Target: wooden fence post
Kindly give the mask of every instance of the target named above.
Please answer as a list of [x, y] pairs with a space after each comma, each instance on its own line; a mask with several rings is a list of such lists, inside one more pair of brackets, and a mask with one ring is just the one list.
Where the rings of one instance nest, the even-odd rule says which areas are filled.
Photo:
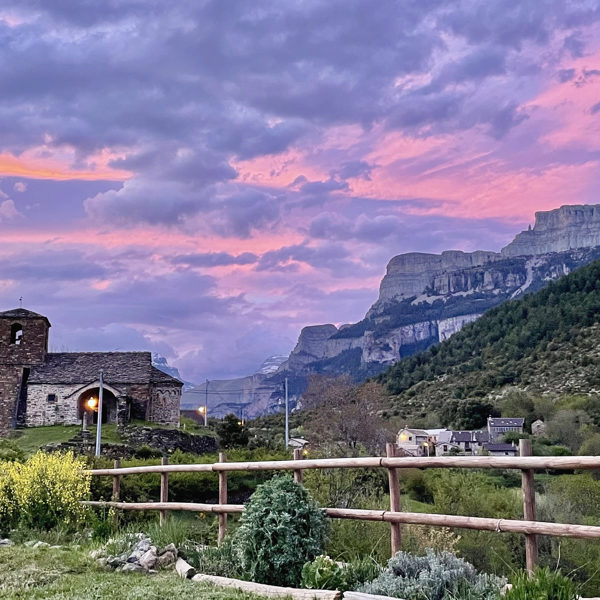
[[[113, 475], [112, 486], [112, 495], [111, 500], [114, 502], [118, 502], [120, 498], [120, 489], [121, 475]], [[118, 527], [119, 521], [119, 511], [116, 509], [114, 509], [113, 514], [113, 523], [115, 527]], [[113, 465], [114, 469], [120, 468], [120, 459], [115, 459]]]
[[[397, 512], [401, 511], [401, 499], [398, 475], [398, 470], [395, 468], [388, 468], [388, 474], [390, 498], [390, 511]], [[391, 533], [391, 550], [392, 556], [401, 550], [401, 527], [400, 523], [390, 523]], [[392, 459], [395, 455], [395, 443], [386, 443], [386, 456]]]
[[[228, 503], [227, 479], [227, 475], [226, 471], [219, 471], [218, 475], [219, 481], [219, 504], [224, 505]], [[225, 537], [227, 529], [227, 513], [219, 513], [218, 519], [219, 523], [218, 530], [218, 545], [221, 545]], [[219, 453], [219, 462], [226, 462], [227, 458], [225, 453]]]
[[[530, 469], [522, 469], [522, 486], [524, 517], [525, 520], [536, 521], [535, 493], [534, 480], [534, 471]], [[526, 568], [530, 573], [534, 571], [536, 567], [538, 555], [537, 539], [535, 534], [525, 534], [526, 564]], [[531, 456], [531, 440], [527, 439], [520, 439], [519, 446], [520, 456]]]
[[[168, 472], [162, 472], [160, 476], [161, 477], [160, 498], [160, 502], [168, 502]], [[167, 516], [167, 510], [160, 510], [160, 518], [159, 522], [161, 526], [166, 522]], [[168, 457], [163, 457], [161, 460], [161, 465], [168, 465]]]
[[[120, 485], [121, 475], [113, 475], [112, 490], [112, 501], [116, 502], [119, 501], [120, 495]], [[114, 469], [120, 469], [120, 459], [115, 459], [114, 462]]]
[[[293, 473], [294, 481], [301, 484], [303, 483], [303, 473], [302, 469], [294, 469]], [[303, 460], [302, 448], [295, 448], [293, 452], [293, 460]]]

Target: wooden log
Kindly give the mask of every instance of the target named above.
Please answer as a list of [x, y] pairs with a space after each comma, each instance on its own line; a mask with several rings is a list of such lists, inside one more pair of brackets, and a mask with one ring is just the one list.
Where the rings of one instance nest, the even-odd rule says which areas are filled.
[[353, 509], [326, 508], [324, 513], [333, 518], [341, 518], [403, 523], [445, 527], [452, 527], [488, 531], [528, 534], [545, 535], [583, 539], [600, 539], [600, 527], [568, 524], [559, 524], [547, 522], [488, 518], [435, 514], [402, 512], [392, 513], [388, 511]]
[[[393, 512], [401, 512], [401, 500], [398, 474], [396, 469], [390, 467], [388, 470], [388, 477], [390, 497], [390, 510]], [[391, 536], [391, 551], [392, 557], [401, 550], [401, 527], [400, 523], [390, 522]], [[395, 456], [395, 444], [391, 443], [386, 443], [386, 454], [389, 459]]]
[[[548, 457], [503, 457], [481, 456], [435, 456], [433, 457], [397, 457], [393, 458], [371, 457], [327, 459], [309, 459], [303, 461], [302, 469], [349, 468], [373, 468], [378, 467], [391, 468], [473, 468], [524, 469], [543, 470], [547, 469], [560, 470], [593, 469], [600, 470], [600, 456]], [[268, 461], [180, 465], [160, 465], [114, 469], [96, 469], [85, 471], [91, 476], [107, 476], [150, 473], [178, 472], [244, 471], [297, 470], [296, 461]]]
[[126, 510], [154, 510], [202, 512], [211, 513], [242, 513], [244, 510], [244, 505], [218, 505], [198, 503], [166, 502], [168, 503], [154, 502], [141, 502], [133, 503], [100, 501], [82, 501], [83, 505], [99, 507], [111, 507]]
[[182, 558], [178, 558], [175, 565], [175, 569], [177, 573], [180, 577], [185, 579], [189, 579], [193, 578], [196, 574], [196, 570], [183, 559]]
[[206, 583], [222, 587], [237, 589], [270, 598], [291, 598], [295, 600], [340, 600], [342, 596], [341, 591], [333, 590], [299, 589], [295, 588], [275, 586], [247, 581], [210, 575], [198, 574], [191, 579], [195, 582]]
[[402, 600], [397, 598], [373, 594], [369, 594], [360, 592], [352, 591], [346, 591], [343, 595], [343, 600]]
[[[522, 472], [522, 487], [524, 514], [524, 519], [530, 521], [536, 521], [535, 493], [534, 478], [534, 471], [529, 469], [524, 469]], [[525, 540], [526, 558], [526, 568], [531, 574], [535, 570], [537, 562], [538, 554], [537, 537], [533, 534], [526, 534]], [[531, 456], [531, 441], [527, 439], [520, 439], [519, 444], [520, 456]]]
[[[600, 539], [600, 527], [535, 521], [500, 519], [424, 513], [397, 512], [374, 510], [331, 508], [324, 508], [323, 510], [330, 518], [338, 518], [426, 525], [431, 526], [464, 528], [477, 530], [568, 537], [583, 539]], [[81, 503], [88, 506], [104, 506], [117, 508], [125, 510], [170, 510], [221, 513], [243, 513], [245, 505], [215, 505], [195, 503], [183, 503], [175, 502], [161, 503], [157, 502], [135, 503], [94, 501], [85, 501]]]
[[[227, 474], [224, 470], [218, 473], [219, 483], [219, 505], [226, 505], [228, 500], [227, 481]], [[218, 517], [219, 522], [218, 529], [218, 545], [221, 545], [225, 537], [227, 528], [227, 513], [221, 512]], [[226, 462], [226, 453], [219, 453], [219, 462]]]
[[[303, 480], [303, 473], [302, 469], [295, 469], [293, 472], [294, 482], [302, 484]], [[302, 449], [296, 447], [293, 452], [294, 461], [298, 461], [303, 459]]]
[[[112, 492], [112, 501], [119, 501], [120, 495], [120, 485], [121, 475], [113, 475]], [[116, 470], [120, 468], [120, 459], [115, 459], [113, 465], [114, 463], [114, 469]]]
[[[160, 495], [160, 503], [168, 503], [168, 472], [162, 472], [160, 476], [161, 480]], [[167, 510], [161, 510], [159, 514], [159, 522], [161, 526], [166, 522], [167, 516]], [[161, 457], [161, 465], [164, 466], [168, 464], [168, 457]]]

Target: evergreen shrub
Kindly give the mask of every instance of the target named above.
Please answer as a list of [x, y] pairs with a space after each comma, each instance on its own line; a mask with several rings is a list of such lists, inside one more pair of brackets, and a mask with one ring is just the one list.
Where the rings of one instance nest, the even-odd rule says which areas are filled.
[[382, 574], [370, 583], [361, 586], [359, 591], [374, 594], [414, 600], [454, 600], [459, 599], [480, 600], [496, 600], [505, 581], [493, 575], [479, 574], [470, 563], [448, 552], [436, 552], [429, 548], [425, 556], [416, 556], [400, 551], [390, 559], [387, 567]]
[[577, 600], [578, 596], [578, 591], [574, 582], [569, 578], [561, 574], [557, 571], [552, 571], [547, 567], [543, 569], [537, 568], [532, 578], [527, 572], [522, 572], [516, 577], [512, 583], [512, 588], [505, 593], [504, 600]]
[[235, 533], [233, 542], [239, 557], [241, 567], [247, 577], [255, 582], [286, 586], [296, 586], [300, 583], [302, 567], [306, 562], [314, 560], [322, 551], [328, 527], [327, 519], [303, 486], [294, 482], [290, 476], [277, 476], [258, 487], [252, 496], [241, 518], [240, 526]]

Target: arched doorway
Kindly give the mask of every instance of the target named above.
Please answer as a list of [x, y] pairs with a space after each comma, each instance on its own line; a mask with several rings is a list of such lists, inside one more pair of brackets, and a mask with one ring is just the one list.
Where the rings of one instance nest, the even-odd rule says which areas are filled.
[[[82, 419], [84, 412], [87, 416], [87, 424], [96, 424], [98, 419], [99, 386], [87, 389], [81, 393], [78, 400], [79, 412], [79, 418]], [[106, 386], [103, 390], [102, 423], [117, 423], [117, 401], [116, 397]]]

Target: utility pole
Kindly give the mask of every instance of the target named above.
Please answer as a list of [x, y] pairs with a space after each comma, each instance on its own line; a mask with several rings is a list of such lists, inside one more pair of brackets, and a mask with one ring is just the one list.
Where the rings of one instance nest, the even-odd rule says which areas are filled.
[[210, 380], [206, 379], [205, 399], [204, 412], [204, 426], [207, 427], [208, 413], [208, 391], [209, 381]]
[[289, 378], [285, 377], [285, 447], [287, 451], [289, 442], [289, 413], [288, 390], [288, 379]]
[[102, 420], [103, 398], [103, 371], [101, 368], [99, 375], [99, 392], [98, 409], [97, 424], [96, 441], [95, 456], [98, 457], [100, 456], [101, 442]]

